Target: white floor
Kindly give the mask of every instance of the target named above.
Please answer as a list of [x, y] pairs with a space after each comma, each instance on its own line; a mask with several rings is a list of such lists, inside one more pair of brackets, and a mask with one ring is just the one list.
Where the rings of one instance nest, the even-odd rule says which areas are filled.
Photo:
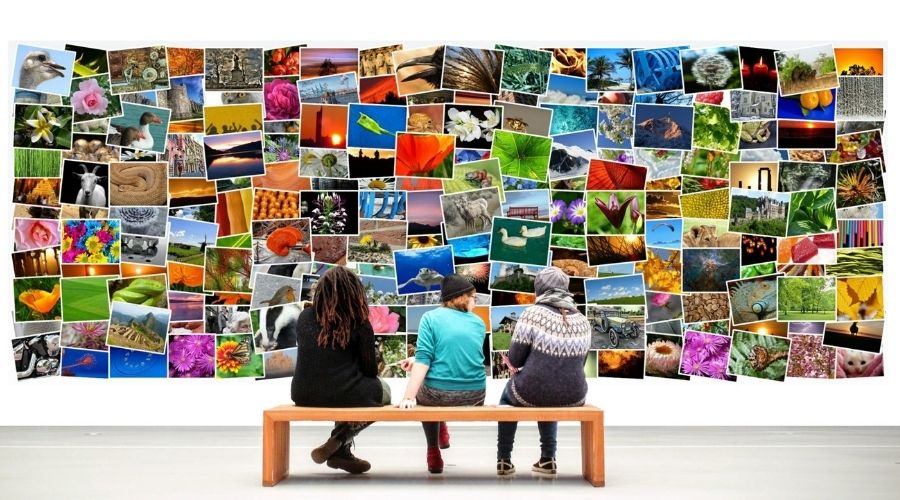
[[558, 452], [559, 478], [548, 480], [532, 476], [529, 466], [538, 456], [536, 427], [521, 425], [513, 461], [521, 472], [509, 479], [495, 477], [495, 427], [451, 426], [452, 448], [444, 451], [445, 470], [442, 475], [429, 475], [425, 469], [424, 435], [413, 423], [394, 428], [377, 424], [359, 436], [356, 454], [374, 463], [370, 473], [354, 477], [313, 463], [307, 453], [327, 437], [327, 428], [292, 427], [291, 477], [272, 488], [261, 487], [261, 432], [259, 428], [130, 428], [28, 428], [0, 427], [0, 498], [5, 500], [36, 499], [136, 499], [375, 498], [448, 498], [468, 500], [503, 497], [514, 499], [588, 498], [709, 499], [900, 499], [900, 428], [608, 428], [606, 434], [606, 488], [593, 488], [581, 479], [578, 428], [561, 426]]

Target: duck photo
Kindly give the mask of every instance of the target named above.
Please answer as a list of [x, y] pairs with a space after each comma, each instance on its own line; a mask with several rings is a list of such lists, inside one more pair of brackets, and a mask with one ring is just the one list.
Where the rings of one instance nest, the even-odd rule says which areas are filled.
[[164, 152], [166, 137], [171, 110], [123, 102], [123, 115], [110, 120], [110, 124], [107, 139], [107, 144], [129, 148], [160, 153]]
[[501, 240], [502, 244], [515, 247], [526, 247], [528, 240], [526, 237], [509, 237], [508, 232], [506, 228], [501, 228], [498, 232], [502, 236]]
[[520, 235], [526, 238], [533, 238], [540, 237], [544, 236], [546, 232], [546, 228], [545, 226], [534, 228], [529, 229], [526, 225], [522, 225], [520, 231]]
[[551, 223], [542, 221], [503, 217], [494, 217], [489, 256], [489, 260], [501, 262], [544, 266], [548, 264], [548, 258], [550, 251], [550, 231], [547, 230]]

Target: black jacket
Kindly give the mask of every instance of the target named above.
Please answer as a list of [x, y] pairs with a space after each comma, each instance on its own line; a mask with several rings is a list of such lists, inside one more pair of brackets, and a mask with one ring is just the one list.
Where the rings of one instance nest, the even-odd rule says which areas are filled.
[[291, 387], [291, 395], [295, 405], [317, 407], [354, 407], [381, 406], [382, 396], [381, 382], [377, 378], [376, 352], [373, 330], [368, 320], [352, 331], [350, 341], [345, 349], [317, 346], [319, 327], [315, 320], [315, 311], [311, 307], [304, 310], [300, 315], [296, 325], [298, 347], [296, 368]]

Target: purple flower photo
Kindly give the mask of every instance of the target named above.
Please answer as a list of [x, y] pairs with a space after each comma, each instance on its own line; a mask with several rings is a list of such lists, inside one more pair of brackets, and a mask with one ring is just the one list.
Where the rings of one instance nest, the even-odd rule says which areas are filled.
[[551, 203], [550, 212], [550, 218], [551, 222], [557, 222], [564, 219], [566, 215], [566, 209], [567, 205], [565, 201], [561, 200], [555, 200]]
[[170, 339], [168, 350], [169, 378], [213, 378], [215, 374], [215, 335], [173, 335]]
[[732, 338], [726, 336], [689, 330], [684, 333], [684, 346], [682, 352], [682, 357], [680, 373], [686, 375], [733, 381], [737, 378], [727, 374], [727, 369]]
[[584, 191], [557, 190], [551, 192], [550, 217], [550, 222], [553, 223], [552, 230], [552, 234], [565, 235], [574, 235], [583, 236], [588, 214], [588, 208], [584, 196]]
[[587, 206], [583, 198], [579, 198], [572, 201], [568, 206], [566, 212], [566, 216], [571, 223], [574, 224], [579, 225], [584, 223], [587, 217]]

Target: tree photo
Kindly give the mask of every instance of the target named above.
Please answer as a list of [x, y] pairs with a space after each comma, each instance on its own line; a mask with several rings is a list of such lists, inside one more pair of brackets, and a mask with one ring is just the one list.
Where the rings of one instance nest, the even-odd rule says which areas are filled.
[[834, 277], [778, 277], [778, 321], [793, 320], [824, 320], [835, 321], [836, 287]]

